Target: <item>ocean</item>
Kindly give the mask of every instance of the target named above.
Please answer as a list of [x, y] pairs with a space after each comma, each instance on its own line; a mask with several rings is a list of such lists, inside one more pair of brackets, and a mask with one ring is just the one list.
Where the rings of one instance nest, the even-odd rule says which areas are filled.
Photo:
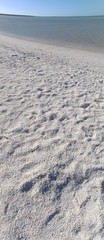
[[91, 50], [104, 52], [104, 17], [49, 17], [38, 17], [18, 16], [0, 15], [0, 33], [9, 35], [38, 42], [43, 43], [59, 46]]

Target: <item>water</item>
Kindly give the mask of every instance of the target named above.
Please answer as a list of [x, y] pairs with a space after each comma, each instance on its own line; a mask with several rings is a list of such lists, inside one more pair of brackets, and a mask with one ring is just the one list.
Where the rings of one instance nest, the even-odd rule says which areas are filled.
[[103, 51], [104, 53], [104, 17], [28, 17], [14, 16], [10, 16], [0, 15], [0, 32], [2, 33], [11, 35], [26, 39], [27, 39], [38, 42], [67, 47], [86, 49], [97, 51]]

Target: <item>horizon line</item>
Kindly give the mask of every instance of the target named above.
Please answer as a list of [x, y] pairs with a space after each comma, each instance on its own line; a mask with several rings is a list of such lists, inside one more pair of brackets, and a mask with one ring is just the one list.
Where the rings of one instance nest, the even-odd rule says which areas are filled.
[[8, 13], [0, 13], [0, 15], [13, 16], [29, 17], [104, 17], [104, 15], [66, 15], [68, 16], [60, 15], [57, 16], [56, 14], [56, 16], [52, 15], [47, 16], [49, 15], [44, 15], [38, 16], [40, 15], [34, 15], [22, 14]]

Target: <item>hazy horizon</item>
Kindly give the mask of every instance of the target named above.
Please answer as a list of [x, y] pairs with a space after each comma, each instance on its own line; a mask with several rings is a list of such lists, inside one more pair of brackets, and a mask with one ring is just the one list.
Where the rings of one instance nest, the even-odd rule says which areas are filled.
[[42, 16], [38, 15], [34, 15], [24, 14], [8, 13], [4, 13], [0, 12], [0, 15], [8, 15], [13, 16], [11, 15], [16, 16], [20, 16], [33, 17], [104, 17], [104, 14], [98, 15], [66, 15], [68, 16], [64, 15], [59, 15], [53, 16], [55, 15], [48, 15], [50, 16], [46, 15], [40, 15]]

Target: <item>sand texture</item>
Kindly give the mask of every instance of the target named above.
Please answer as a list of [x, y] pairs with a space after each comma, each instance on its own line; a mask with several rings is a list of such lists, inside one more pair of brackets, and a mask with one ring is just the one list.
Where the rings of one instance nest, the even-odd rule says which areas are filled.
[[96, 55], [81, 51], [67, 50], [43, 46], [39, 46], [34, 43], [14, 39], [7, 37], [0, 36], [0, 240], [100, 240], [104, 240], [104, 62]]

